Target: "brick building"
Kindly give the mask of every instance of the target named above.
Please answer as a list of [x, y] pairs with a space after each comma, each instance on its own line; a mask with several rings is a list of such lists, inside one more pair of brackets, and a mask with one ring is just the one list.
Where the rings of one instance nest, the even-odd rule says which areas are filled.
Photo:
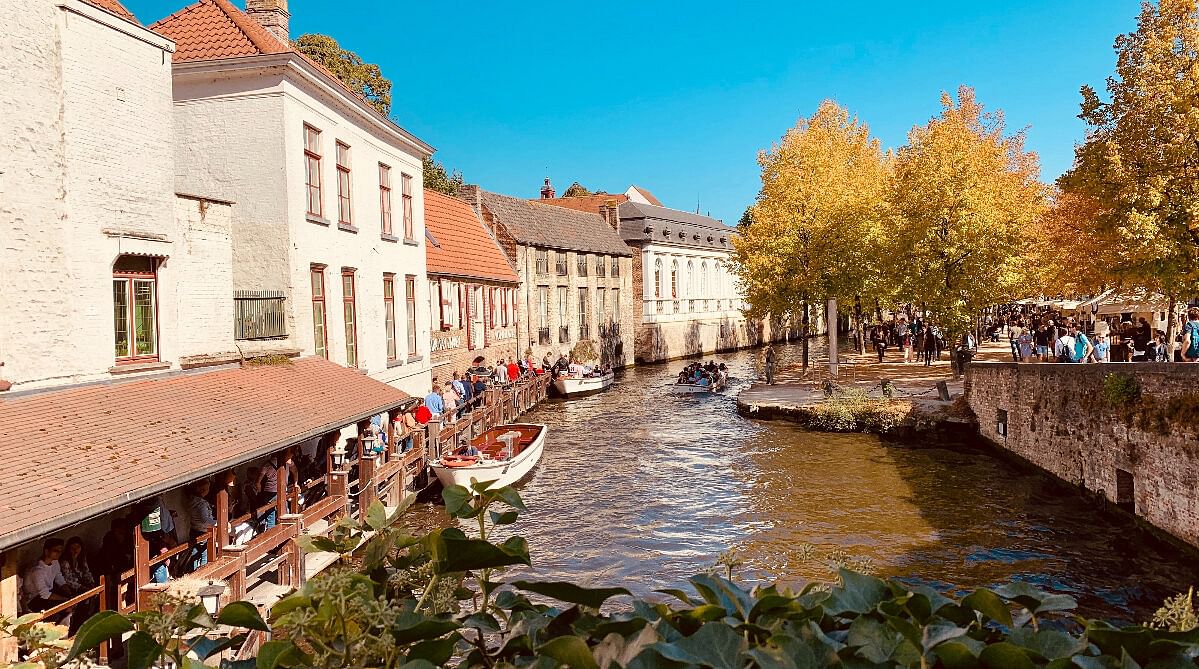
[[497, 360], [520, 356], [517, 323], [520, 279], [490, 230], [485, 227], [477, 214], [466, 202], [426, 189], [425, 196], [426, 249], [432, 320], [430, 351], [434, 374], [445, 380], [455, 371], [465, 371], [476, 357], [483, 356], [489, 365], [494, 365]]
[[289, 16], [285, 0], [248, 0], [245, 13], [226, 0], [200, 0], [151, 25], [154, 30], [174, 40], [173, 79], [177, 187], [180, 191], [210, 193], [238, 203], [232, 223], [233, 283], [239, 299], [236, 335], [241, 350], [250, 352], [281, 345], [367, 372], [371, 377], [414, 394], [425, 394], [430, 383], [428, 290], [424, 251], [422, 161], [433, 149], [378, 111], [323, 67], [293, 49], [287, 40]]
[[604, 208], [604, 214], [575, 211], [484, 191], [475, 185], [464, 186], [459, 194], [475, 209], [500, 243], [522, 282], [517, 303], [518, 340], [525, 351], [531, 350], [538, 361], [547, 353], [569, 352], [580, 342], [590, 342], [604, 363], [617, 367], [632, 364], [633, 296], [630, 251], [616, 232], [616, 211]]

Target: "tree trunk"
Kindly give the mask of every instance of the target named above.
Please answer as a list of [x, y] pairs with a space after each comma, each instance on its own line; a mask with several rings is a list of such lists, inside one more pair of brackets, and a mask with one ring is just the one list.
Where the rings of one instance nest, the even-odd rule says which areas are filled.
[[1175, 313], [1177, 306], [1177, 300], [1175, 296], [1169, 295], [1169, 309], [1167, 313], [1168, 321], [1166, 333], [1167, 357], [1168, 362], [1174, 362], [1175, 338], [1175, 330], [1178, 319]]
[[809, 344], [808, 340], [810, 319], [809, 318], [809, 309], [807, 301], [804, 299], [803, 306], [802, 331], [802, 367], [805, 373], [809, 365]]
[[838, 375], [838, 341], [839, 321], [837, 301], [836, 298], [829, 298], [828, 301], [826, 321], [830, 324], [827, 328], [828, 339], [827, 344], [828, 349], [829, 369], [831, 378], [836, 379]]
[[866, 348], [864, 340], [865, 330], [863, 320], [863, 313], [860, 296], [855, 296], [854, 310], [856, 322], [856, 326], [857, 348], [860, 355], [865, 354]]

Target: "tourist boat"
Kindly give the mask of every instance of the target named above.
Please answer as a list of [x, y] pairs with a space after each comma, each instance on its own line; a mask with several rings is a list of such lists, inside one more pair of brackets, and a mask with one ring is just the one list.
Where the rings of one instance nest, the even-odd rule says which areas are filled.
[[471, 445], [479, 452], [479, 456], [447, 454], [431, 464], [431, 468], [444, 486], [459, 485], [469, 487], [472, 478], [478, 481], [495, 481], [492, 487], [500, 487], [512, 484], [522, 479], [536, 466], [543, 455], [546, 426], [539, 424], [509, 424], [491, 428], [472, 440]]
[[561, 376], [554, 380], [551, 386], [557, 395], [564, 397], [575, 397], [603, 391], [614, 383], [614, 373], [610, 371], [600, 376], [585, 376], [581, 377]]
[[724, 390], [725, 384], [721, 383], [710, 385], [702, 385], [695, 383], [686, 383], [676, 382], [670, 386], [671, 392], [679, 394], [712, 393], [717, 393]]

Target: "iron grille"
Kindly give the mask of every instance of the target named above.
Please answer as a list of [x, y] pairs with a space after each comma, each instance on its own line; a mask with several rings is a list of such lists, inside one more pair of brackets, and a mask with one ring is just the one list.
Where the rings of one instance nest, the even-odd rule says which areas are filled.
[[284, 309], [284, 291], [263, 290], [257, 291], [234, 291], [235, 309], [235, 339], [244, 340], [283, 337], [287, 336]]

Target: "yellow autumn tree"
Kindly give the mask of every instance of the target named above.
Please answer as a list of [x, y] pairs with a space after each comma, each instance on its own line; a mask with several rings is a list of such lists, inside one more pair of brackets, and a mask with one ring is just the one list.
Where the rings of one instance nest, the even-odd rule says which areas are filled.
[[833, 101], [824, 101], [811, 118], [801, 118], [771, 150], [760, 153], [762, 187], [757, 201], [742, 220], [740, 237], [734, 240], [733, 268], [745, 289], [751, 312], [756, 314], [799, 315], [806, 304], [834, 296], [847, 302], [860, 295], [874, 297], [881, 286], [879, 249], [890, 170], [879, 142], [870, 136], [868, 128]]
[[1116, 284], [1117, 280], [1110, 271], [1108, 255], [1113, 242], [1102, 222], [1104, 213], [1096, 200], [1086, 194], [1058, 190], [1052, 194], [1051, 203], [1043, 213], [1027, 246], [1026, 270], [1034, 282], [1032, 292], [1050, 296], [1076, 297], [1095, 294]]
[[1143, 2], [1135, 31], [1116, 38], [1117, 73], [1107, 81], [1108, 101], [1103, 101], [1092, 88], [1084, 86], [1081, 118], [1089, 125], [1086, 141], [1076, 149], [1075, 166], [1058, 181], [1061, 189], [1094, 198], [1101, 210], [1100, 228], [1112, 241], [1103, 254], [1113, 276], [1124, 284], [1163, 292], [1174, 301], [1195, 293], [1199, 286], [1199, 8], [1194, 0], [1161, 0], [1156, 4]]
[[908, 145], [898, 151], [891, 200], [895, 218], [894, 233], [890, 238], [893, 276], [900, 295], [926, 307], [952, 337], [972, 327], [979, 312], [986, 306], [1007, 302], [1020, 295], [1028, 278], [1022, 263], [1026, 245], [1045, 206], [1045, 188], [1038, 180], [1038, 158], [1024, 149], [1023, 133], [1007, 134], [1001, 112], [986, 112], [970, 87], [960, 87], [956, 103], [948, 93], [942, 95], [942, 113], [927, 124], [910, 130]]

